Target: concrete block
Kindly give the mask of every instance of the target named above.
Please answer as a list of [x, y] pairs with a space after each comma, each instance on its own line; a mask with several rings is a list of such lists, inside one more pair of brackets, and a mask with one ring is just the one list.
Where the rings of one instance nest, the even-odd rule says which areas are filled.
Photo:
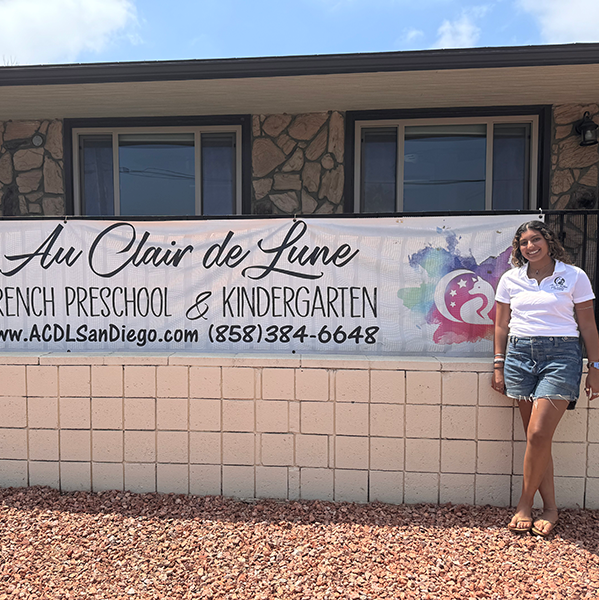
[[585, 442], [587, 439], [587, 410], [577, 410], [566, 412], [558, 425], [553, 438], [555, 442]]
[[154, 398], [156, 395], [156, 366], [142, 366], [132, 365], [130, 366], [125, 366], [124, 373], [124, 394], [126, 398]]
[[329, 461], [328, 454], [329, 438], [325, 435], [304, 435], [300, 434], [295, 436], [296, 465], [300, 467], [327, 467]]
[[190, 478], [190, 494], [203, 496], [208, 495], [221, 495], [221, 465], [196, 465], [192, 464], [189, 468]]
[[293, 434], [270, 434], [261, 434], [261, 461], [263, 465], [270, 466], [288, 466], [294, 464], [294, 438]]
[[221, 375], [221, 367], [195, 367], [191, 366], [189, 371], [190, 383], [190, 398], [210, 398], [214, 399], [221, 398], [222, 394]]
[[22, 396], [15, 397], [5, 396], [0, 396], [0, 421], [5, 428], [23, 428], [27, 426], [27, 399]]
[[475, 477], [473, 474], [452, 474], [442, 473], [440, 477], [440, 503], [467, 504], [473, 505], [474, 501]]
[[188, 431], [157, 431], [157, 461], [160, 463], [189, 463]]
[[332, 469], [306, 468], [300, 469], [300, 498], [306, 500], [315, 500], [332, 501], [334, 497], [334, 473]]
[[124, 468], [122, 463], [102, 463], [92, 463], [92, 491], [97, 492], [111, 490], [124, 490]]
[[588, 478], [586, 484], [585, 509], [590, 510], [595, 510], [599, 509], [599, 478]]
[[253, 465], [255, 462], [255, 454], [254, 433], [222, 433], [223, 455], [223, 464], [230, 465]]
[[436, 473], [426, 473], [406, 472], [404, 478], [404, 501], [406, 504], [429, 503], [438, 503], [439, 499], [439, 475]]
[[556, 500], [558, 507], [574, 509], [579, 509], [583, 507], [585, 503], [585, 479], [582, 477], [556, 477], [555, 478]]
[[157, 398], [156, 407], [156, 424], [158, 430], [188, 430], [188, 400], [181, 398]]
[[2, 384], [0, 387], [0, 396], [26, 396], [26, 366], [22, 365], [0, 365], [0, 380]]
[[288, 469], [285, 467], [271, 467], [257, 466], [255, 475], [256, 479], [256, 497], [263, 498], [287, 499], [288, 493]]
[[294, 433], [300, 433], [300, 402], [288, 402], [288, 419], [289, 417], [288, 431]]
[[200, 464], [220, 464], [222, 455], [221, 446], [221, 434], [217, 432], [190, 432], [190, 462]]
[[59, 461], [59, 434], [58, 430], [41, 430], [31, 429], [28, 431], [29, 445], [29, 459], [43, 461]]
[[91, 491], [91, 466], [90, 462], [60, 462], [60, 488], [62, 492]]
[[92, 395], [94, 398], [105, 397], [121, 397], [123, 394], [124, 386], [123, 377], [124, 379], [123, 367], [120, 365], [91, 365], [91, 383]]
[[476, 439], [477, 409], [475, 406], [442, 406], [441, 436], [445, 439], [453, 439], [472, 440]]
[[382, 437], [403, 437], [405, 426], [405, 406], [401, 404], [373, 404], [370, 405], [370, 435]]
[[124, 421], [125, 429], [132, 430], [154, 430], [156, 427], [156, 400], [153, 398], [132, 398], [126, 397], [124, 400]]
[[440, 469], [440, 440], [426, 439], [419, 439], [407, 438], [405, 451], [406, 455], [405, 465], [406, 471], [423, 472], [438, 472]]
[[335, 397], [337, 402], [362, 402], [367, 403], [370, 399], [370, 374], [368, 370], [338, 370], [335, 375]]
[[404, 371], [388, 371], [372, 370], [370, 374], [370, 394], [371, 402], [376, 403], [380, 403], [401, 404], [405, 403], [406, 389], [406, 375]]
[[477, 473], [488, 474], [501, 474], [512, 475], [512, 442], [506, 441], [481, 441], [478, 442], [477, 457]]
[[223, 367], [222, 371], [223, 389], [223, 397], [230, 399], [253, 399], [255, 395], [254, 376], [254, 369], [247, 367]]
[[141, 463], [155, 462], [156, 458], [156, 433], [152, 431], [124, 431], [124, 458], [126, 462]]
[[505, 507], [510, 506], [511, 486], [511, 479], [510, 475], [492, 474], [479, 474], [476, 476], [475, 489], [475, 505], [482, 505], [501, 506]]
[[330, 399], [329, 390], [329, 372], [324, 369], [318, 369], [296, 369], [295, 374], [296, 396], [298, 400], [319, 401], [326, 401]]
[[29, 397], [27, 400], [28, 426], [31, 428], [39, 428], [58, 429], [58, 399], [55, 397]]
[[189, 395], [189, 369], [185, 366], [158, 366], [156, 371], [157, 379], [157, 396], [164, 398], [183, 398], [187, 399]]
[[189, 469], [187, 464], [159, 464], [157, 466], [157, 492], [162, 493], [189, 494]]
[[91, 423], [93, 429], [105, 429], [114, 430], [123, 428], [123, 400], [121, 397], [109, 398], [99, 398], [93, 397], [91, 401]]
[[295, 373], [293, 369], [285, 368], [266, 368], [262, 370], [262, 398], [266, 400], [292, 400], [295, 396]]
[[518, 475], [523, 475], [523, 464], [526, 447], [526, 442], [518, 441], [512, 442], [513, 452], [512, 469], [512, 473]]
[[404, 438], [384, 438], [370, 437], [370, 469], [380, 471], [399, 471], [404, 470]]
[[27, 459], [27, 433], [25, 429], [0, 429], [0, 459], [10, 459], [23, 460]]
[[127, 463], [124, 465], [125, 477], [125, 482], [124, 489], [139, 494], [156, 492], [156, 464], [152, 463], [148, 464], [132, 463]]
[[0, 459], [0, 487], [24, 487], [28, 485], [27, 460], [12, 460]]
[[59, 462], [41, 461], [29, 461], [29, 486], [47, 486], [56, 489], [60, 488]]
[[404, 472], [376, 471], [370, 471], [369, 478], [369, 499], [372, 503], [376, 501], [393, 504], [400, 504], [404, 502], [403, 491]]
[[[89, 462], [91, 459], [91, 431], [87, 430], [60, 430], [60, 457], [61, 461], [84, 461]], [[84, 489], [89, 489], [89, 485], [88, 487]]]
[[406, 402], [410, 404], [430, 404], [437, 405], [441, 403], [441, 372], [414, 371], [406, 373], [406, 385], [407, 389]]
[[335, 439], [335, 465], [336, 469], [368, 469], [369, 463], [369, 437], [361, 437], [338, 436]]
[[26, 367], [27, 387], [27, 395], [30, 397], [50, 397], [58, 395], [58, 367], [54, 366], [47, 366], [31, 365]]
[[255, 497], [255, 475], [253, 466], [223, 466], [223, 470], [222, 475], [223, 479], [222, 484], [223, 496], [238, 498], [246, 498], [250, 499]]
[[124, 457], [124, 449], [123, 432], [118, 430], [117, 431], [105, 430], [94, 430], [92, 433], [92, 460], [96, 462], [122, 462]]
[[504, 407], [479, 407], [478, 412], [478, 440], [492, 440], [505, 441], [512, 440], [513, 436], [513, 409]]
[[552, 452], [554, 464], [554, 476], [575, 477], [585, 477], [587, 454], [587, 443], [566, 443], [554, 442], [552, 448]]
[[478, 388], [478, 374], [470, 372], [444, 372], [442, 375], [442, 401], [444, 405], [464, 405], [475, 406], [477, 402]]
[[369, 405], [365, 403], [336, 403], [335, 408], [335, 428], [337, 435], [342, 435], [367, 436], [369, 433]]
[[334, 497], [336, 502], [368, 502], [368, 471], [352, 470], [335, 469], [334, 480]]
[[334, 432], [334, 410], [333, 403], [323, 402], [302, 402], [300, 407], [301, 433], [326, 434], [332, 435]]
[[283, 433], [289, 431], [289, 403], [285, 401], [268, 401], [258, 400], [256, 403], [256, 430], [260, 432]]
[[588, 442], [599, 442], [599, 409], [594, 408], [589, 410], [588, 417]]
[[441, 470], [443, 473], [470, 474], [474, 473], [476, 469], [476, 442], [468, 440], [441, 440]]
[[59, 417], [61, 429], [90, 429], [91, 425], [91, 399], [88, 397], [83, 398], [69, 397], [61, 397], [59, 400]]
[[209, 399], [203, 398], [201, 399], [191, 399], [189, 408], [190, 430], [209, 431], [221, 431], [221, 399]]
[[492, 377], [492, 373], [478, 373], [478, 404], [481, 406], [493, 406], [498, 407], [502, 406], [509, 407], [513, 407], [517, 402], [513, 399], [506, 396], [496, 391], [491, 387]]
[[223, 431], [242, 432], [253, 432], [255, 427], [255, 414], [254, 401], [234, 400], [222, 400]]
[[287, 469], [288, 473], [288, 500], [300, 500], [300, 469], [297, 467], [290, 467]]
[[406, 405], [406, 413], [405, 422], [406, 420], [405, 433], [406, 437], [425, 438], [433, 438], [437, 439], [440, 437], [441, 425], [441, 406]]
[[86, 366], [64, 365], [59, 367], [59, 395], [63, 397], [91, 397], [91, 366]]
[[586, 473], [587, 477], [592, 477], [599, 478], [599, 444], [589, 444], [587, 452], [587, 471]]

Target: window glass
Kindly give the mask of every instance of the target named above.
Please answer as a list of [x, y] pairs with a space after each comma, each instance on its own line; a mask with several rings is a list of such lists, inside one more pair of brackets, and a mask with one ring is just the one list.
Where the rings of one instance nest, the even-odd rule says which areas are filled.
[[443, 125], [411, 126], [405, 127], [403, 210], [407, 212], [422, 211], [450, 211], [485, 210], [486, 132], [486, 124], [472, 125]]
[[530, 152], [531, 124], [523, 123], [518, 124], [495, 124], [493, 142], [493, 209], [516, 210], [526, 208], [530, 179]]
[[362, 142], [361, 153], [362, 159], [361, 204], [362, 212], [396, 212], [397, 146], [397, 128], [375, 128], [362, 130]]
[[93, 216], [114, 216], [114, 185], [112, 135], [85, 135], [79, 137], [79, 145], [81, 172], [81, 178], [82, 214]]
[[206, 133], [201, 135], [202, 179], [202, 215], [226, 215], [235, 213], [235, 135], [231, 133]]
[[119, 157], [120, 215], [195, 215], [195, 188], [194, 137], [193, 133], [161, 133], [159, 134], [119, 134]]

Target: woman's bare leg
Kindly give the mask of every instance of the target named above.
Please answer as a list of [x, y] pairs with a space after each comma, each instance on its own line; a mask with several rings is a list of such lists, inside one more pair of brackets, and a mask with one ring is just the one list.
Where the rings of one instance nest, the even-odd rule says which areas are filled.
[[522, 492], [511, 526], [516, 526], [517, 521], [531, 517], [535, 492], [540, 491], [544, 504], [544, 512], [540, 520], [546, 521], [540, 525], [543, 532], [550, 527], [548, 520], [554, 522], [557, 518], [553, 474], [553, 465], [551, 453], [551, 446], [554, 432], [568, 405], [568, 400], [552, 400], [541, 398], [531, 404], [520, 401], [520, 409], [526, 433], [527, 443], [524, 461], [524, 474]]

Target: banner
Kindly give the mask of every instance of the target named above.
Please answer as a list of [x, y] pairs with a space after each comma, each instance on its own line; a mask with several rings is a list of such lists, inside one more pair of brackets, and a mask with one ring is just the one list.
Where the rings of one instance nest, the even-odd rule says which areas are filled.
[[518, 225], [527, 218], [521, 215], [487, 216], [251, 220], [119, 222], [78, 220], [0, 221], [0, 351], [147, 352], [247, 353], [253, 352], [394, 355], [487, 355], [492, 349], [495, 287], [502, 273], [510, 267], [511, 240]]

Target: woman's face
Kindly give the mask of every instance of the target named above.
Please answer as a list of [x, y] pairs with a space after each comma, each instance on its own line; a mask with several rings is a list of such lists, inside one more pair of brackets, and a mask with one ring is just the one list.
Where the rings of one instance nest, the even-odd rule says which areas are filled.
[[527, 229], [521, 234], [519, 244], [520, 250], [524, 259], [532, 263], [542, 261], [548, 257], [549, 253], [549, 245], [547, 241], [544, 237], [541, 232], [531, 229]]

